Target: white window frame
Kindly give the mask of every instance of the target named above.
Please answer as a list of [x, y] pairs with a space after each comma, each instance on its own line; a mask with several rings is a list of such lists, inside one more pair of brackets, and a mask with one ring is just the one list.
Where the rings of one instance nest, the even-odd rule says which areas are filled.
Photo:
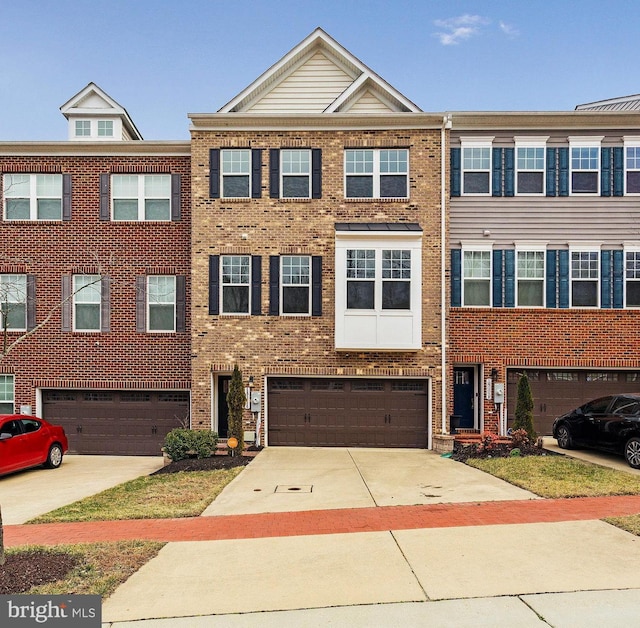
[[[518, 136], [514, 138], [515, 140], [515, 164], [515, 194], [519, 196], [544, 196], [546, 193], [546, 145], [549, 137], [538, 137]], [[519, 173], [542, 173], [542, 183], [540, 192], [521, 192], [519, 189]], [[530, 149], [535, 151], [542, 150], [542, 168], [519, 167], [519, 151]], [[538, 159], [537, 156], [525, 156], [524, 159]]]
[[[311, 256], [305, 255], [280, 255], [280, 266], [279, 291], [280, 315], [285, 316], [310, 316], [312, 305], [312, 265]], [[307, 288], [307, 310], [304, 312], [284, 312], [284, 297], [285, 291], [289, 288]], [[295, 260], [293, 259], [306, 260], [307, 268], [307, 281], [298, 283], [285, 283], [285, 259]], [[304, 280], [304, 272], [297, 277]]]
[[[311, 198], [312, 188], [312, 181], [311, 177], [312, 171], [312, 155], [310, 149], [292, 149], [284, 148], [280, 150], [280, 179], [279, 183], [280, 189], [280, 198]], [[289, 177], [301, 178], [304, 177], [307, 179], [307, 194], [304, 196], [288, 196], [284, 194], [285, 179]], [[306, 153], [307, 159], [306, 163], [307, 167], [306, 173], [302, 169], [304, 165], [301, 160], [291, 161], [285, 164], [287, 156], [291, 156], [296, 155], [300, 156]], [[285, 172], [285, 165], [287, 166], [287, 172]]]
[[[115, 222], [171, 222], [171, 174], [113, 174], [111, 177], [111, 219]], [[120, 199], [129, 199], [137, 201], [137, 218], [115, 218], [115, 201]], [[145, 200], [166, 200], [168, 204], [168, 213], [167, 217], [158, 219], [154, 218], [147, 219]], [[115, 181], [120, 178], [127, 178], [136, 179], [136, 196], [116, 193], [116, 188]], [[146, 187], [146, 183], [154, 178], [162, 179], [164, 184], [167, 188], [166, 194], [155, 194], [151, 192], [147, 193]]]
[[[493, 242], [484, 242], [480, 243], [468, 242], [462, 242], [461, 263], [461, 303], [462, 307], [489, 308], [493, 306]], [[481, 276], [471, 276], [467, 277], [465, 271], [465, 253], [484, 253], [488, 254], [489, 266], [487, 277]], [[466, 279], [477, 281], [481, 280], [487, 282], [489, 286], [488, 304], [470, 304], [466, 303]]]
[[[147, 275], [147, 290], [146, 288], [147, 299], [146, 308], [147, 333], [176, 333], [176, 327], [177, 305], [176, 277], [172, 275]], [[156, 329], [151, 329], [152, 313], [152, 308], [157, 307], [167, 307], [172, 306], [172, 325], [170, 328]], [[152, 289], [152, 284], [156, 284], [158, 288], [161, 282], [171, 284], [165, 294], [158, 294], [157, 290]], [[172, 296], [171, 300], [160, 300], [168, 294]]]
[[[529, 308], [546, 308], [546, 244], [536, 243], [522, 243], [517, 243], [515, 249], [515, 303], [516, 307]], [[519, 254], [523, 254], [532, 253], [541, 254], [542, 258], [542, 276], [533, 278], [531, 277], [520, 277], [519, 272]], [[519, 285], [520, 281], [542, 282], [542, 303], [539, 305], [521, 305], [519, 302]]]
[[[4, 405], [8, 406], [6, 414], [15, 414], [15, 376], [12, 374], [0, 374], [0, 408]], [[4, 411], [0, 410], [0, 413], [5, 413]]]
[[[595, 137], [591, 136], [583, 137], [574, 136], [569, 138], [569, 194], [572, 196], [596, 196], [600, 194], [601, 176], [601, 144], [604, 136]], [[573, 179], [573, 174], [582, 172], [585, 173], [595, 173], [596, 177], [596, 190], [592, 192], [574, 192]], [[582, 150], [585, 149], [589, 151], [596, 149], [596, 168], [586, 168], [580, 167], [574, 168], [574, 158], [573, 154], [574, 150]], [[580, 162], [585, 158], [581, 155], [579, 158]], [[590, 160], [591, 156], [586, 159]]]
[[[102, 289], [101, 276], [96, 274], [74, 274], [72, 277], [72, 296], [73, 328], [74, 331], [85, 333], [100, 333], [102, 326]], [[77, 306], [97, 306], [98, 314], [98, 322], [97, 327], [85, 328], [78, 327]], [[81, 278], [85, 279], [84, 285], [79, 285]], [[97, 292], [97, 300], [92, 295]]]
[[[250, 316], [252, 303], [251, 302], [251, 282], [252, 260], [251, 255], [243, 255], [226, 254], [220, 256], [220, 296], [219, 311], [221, 315], [230, 316]], [[224, 309], [224, 297], [225, 287], [236, 287], [242, 286], [247, 288], [248, 294], [246, 311], [238, 312], [226, 312]], [[230, 258], [242, 258], [247, 260], [247, 277], [246, 281], [233, 281], [224, 282], [225, 270], [225, 260]], [[241, 274], [233, 273], [242, 279], [242, 271]]]
[[[624, 276], [623, 285], [624, 285], [623, 292], [623, 308], [636, 309], [640, 308], [640, 304], [636, 305], [629, 305], [627, 298], [627, 286], [629, 282], [636, 283], [640, 283], [640, 243], [623, 243], [623, 278]], [[633, 271], [638, 273], [638, 277], [629, 278], [627, 274], [628, 273], [627, 266], [627, 254], [633, 254], [638, 265], [638, 269]]]
[[4, 309], [4, 304], [8, 303], [8, 310], [13, 303], [24, 307], [24, 324], [20, 326], [16, 327], [7, 326], [7, 331], [27, 331], [27, 325], [28, 298], [27, 279], [27, 275], [16, 273], [2, 273], [0, 276], [0, 332], [3, 332], [5, 323], [3, 315]]
[[[461, 159], [460, 163], [461, 191], [461, 196], [491, 196], [492, 194], [493, 144], [495, 136], [478, 138], [464, 137], [460, 137], [461, 147]], [[487, 172], [488, 184], [487, 192], [468, 192], [465, 188], [465, 173], [482, 173]], [[465, 154], [467, 150], [476, 151], [480, 149], [488, 150], [488, 166], [480, 168], [474, 167], [465, 168]], [[471, 155], [470, 154], [469, 159], [483, 159], [485, 158]]]
[[[593, 244], [584, 243], [574, 245], [570, 244], [569, 249], [569, 304], [570, 308], [587, 309], [596, 309], [600, 308], [601, 296], [600, 292], [601, 274], [601, 249], [600, 244]], [[580, 254], [597, 254], [595, 259], [597, 266], [597, 278], [589, 277], [574, 277], [573, 268], [573, 253]], [[573, 305], [573, 290], [574, 282], [596, 282], [596, 305]]]
[[75, 137], [91, 137], [91, 120], [75, 120], [74, 129], [75, 133]]
[[[230, 149], [220, 149], [220, 194], [221, 198], [251, 198], [252, 182], [252, 151], [248, 148], [230, 148]], [[246, 196], [225, 196], [225, 177], [230, 178], [242, 178], [246, 177], [248, 183]], [[247, 156], [246, 163], [246, 172], [242, 169], [236, 169], [242, 166], [242, 161], [238, 160], [225, 163], [225, 156], [230, 155], [246, 155]], [[230, 171], [225, 171], [227, 167]]]
[[[410, 163], [410, 150], [407, 148], [346, 148], [344, 151], [344, 197], [348, 199], [409, 199], [410, 195], [409, 181]], [[405, 177], [406, 187], [406, 196], [381, 196], [381, 177], [386, 176], [401, 176]], [[382, 172], [381, 165], [381, 154], [387, 152], [404, 152], [406, 159], [406, 170], [394, 172]], [[347, 182], [349, 177], [371, 177], [372, 181], [372, 196], [347, 196]], [[372, 153], [372, 165], [370, 171], [356, 172], [358, 171], [348, 172], [351, 167], [347, 157], [352, 153]]]
[[[638, 173], [637, 177], [640, 177], [640, 137], [636, 136], [624, 138], [624, 193], [625, 196], [636, 196], [640, 195], [640, 191], [636, 192], [628, 192], [628, 175], [631, 173]], [[629, 167], [629, 162], [628, 149], [634, 149], [635, 154], [633, 158], [636, 162], [633, 167]]]
[[97, 120], [97, 133], [98, 137], [109, 138], [114, 137], [114, 120]]
[[[3, 176], [4, 220], [9, 221], [62, 221], [63, 205], [63, 179], [62, 174], [48, 173], [37, 174], [23, 173], [5, 173]], [[29, 199], [29, 218], [9, 218], [7, 215], [7, 200], [12, 199]], [[60, 206], [60, 210], [59, 217], [53, 218], [40, 218], [38, 215], [38, 199], [50, 199], [59, 200]], [[38, 190], [39, 184], [43, 184], [48, 180], [56, 189], [55, 194], [40, 194]], [[15, 186], [26, 184], [29, 186], [29, 193], [17, 196]], [[14, 177], [21, 179], [23, 181], [14, 181]]]

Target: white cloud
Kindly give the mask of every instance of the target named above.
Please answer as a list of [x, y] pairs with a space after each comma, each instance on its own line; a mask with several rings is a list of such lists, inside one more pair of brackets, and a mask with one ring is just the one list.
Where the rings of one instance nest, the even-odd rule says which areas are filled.
[[506, 35], [511, 38], [517, 37], [519, 35], [519, 31], [513, 26], [502, 21], [500, 21], [499, 26], [502, 32]]
[[489, 24], [490, 20], [484, 17], [476, 15], [464, 14], [461, 16], [434, 21], [434, 25], [443, 30], [435, 33], [442, 45], [455, 45], [462, 41], [470, 38], [479, 33], [482, 26]]

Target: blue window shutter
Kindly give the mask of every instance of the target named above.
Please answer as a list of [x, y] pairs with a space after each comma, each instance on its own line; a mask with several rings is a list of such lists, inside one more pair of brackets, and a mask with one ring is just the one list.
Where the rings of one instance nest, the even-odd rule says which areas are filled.
[[451, 277], [452, 281], [451, 290], [451, 307], [461, 307], [461, 301], [462, 277], [461, 279], [462, 269], [461, 261], [462, 259], [462, 251], [459, 249], [453, 249], [451, 252]]
[[505, 171], [504, 178], [505, 196], [510, 197], [514, 197], [514, 168], [515, 148], [504, 148], [504, 167]]
[[262, 257], [257, 255], [251, 256], [251, 315], [262, 315], [261, 293], [262, 271], [261, 265]]
[[558, 253], [558, 266], [559, 270], [558, 274], [559, 280], [559, 287], [558, 291], [559, 295], [559, 308], [569, 308], [569, 250], [560, 250]]
[[503, 148], [492, 148], [492, 196], [502, 196], [502, 160]]
[[559, 196], [569, 196], [569, 149], [565, 147], [558, 149], [559, 173]]
[[623, 147], [613, 147], [613, 196], [623, 196], [624, 188], [624, 151]]
[[269, 315], [276, 316], [280, 315], [279, 306], [280, 271], [280, 257], [276, 255], [270, 256], [269, 263]]
[[623, 307], [624, 303], [624, 251], [620, 250], [612, 250], [613, 262], [613, 307], [618, 309]]
[[546, 253], [546, 308], [557, 308], [556, 283], [557, 251], [553, 250], [548, 250]]
[[546, 153], [546, 196], [557, 196], [556, 177], [556, 148], [547, 148]]
[[505, 307], [515, 307], [515, 250], [505, 250], [504, 254], [505, 262]]
[[220, 149], [210, 149], [209, 180], [209, 190], [210, 198], [220, 198]]
[[312, 256], [312, 316], [322, 316], [322, 256]]
[[492, 303], [493, 307], [503, 307], [503, 298], [502, 277], [503, 267], [502, 260], [503, 250], [494, 250], [492, 253], [493, 257], [492, 270]]
[[280, 149], [270, 149], [269, 181], [270, 193], [270, 198], [279, 198], [280, 193], [279, 190], [280, 168], [279, 159]]
[[312, 149], [312, 198], [317, 199], [322, 198], [322, 149]]
[[251, 149], [251, 198], [261, 198], [262, 194], [262, 149]]
[[209, 255], [209, 315], [219, 315], [219, 291], [220, 287], [219, 268], [220, 260], [218, 255]]
[[461, 194], [461, 148], [451, 148], [450, 181], [450, 193], [451, 197], [459, 197]]
[[601, 196], [611, 196], [611, 147], [603, 147], [601, 150]]
[[608, 250], [601, 250], [601, 275], [600, 286], [601, 292], [600, 307], [607, 309], [612, 307], [611, 293], [612, 265], [611, 266], [612, 251]]

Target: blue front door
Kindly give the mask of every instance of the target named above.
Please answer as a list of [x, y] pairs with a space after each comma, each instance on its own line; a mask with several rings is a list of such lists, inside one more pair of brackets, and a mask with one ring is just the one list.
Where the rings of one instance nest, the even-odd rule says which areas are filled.
[[459, 427], [464, 428], [474, 428], [475, 424], [474, 391], [474, 367], [456, 367], [453, 372], [454, 378], [454, 416], [459, 417]]

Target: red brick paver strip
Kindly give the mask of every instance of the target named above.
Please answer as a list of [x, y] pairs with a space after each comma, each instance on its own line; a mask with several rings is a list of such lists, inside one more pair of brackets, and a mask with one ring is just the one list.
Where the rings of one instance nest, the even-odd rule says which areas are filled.
[[4, 525], [4, 541], [6, 547], [28, 544], [50, 545], [127, 540], [136, 539], [168, 542], [258, 538], [452, 527], [555, 522], [601, 519], [605, 517], [640, 514], [640, 495], [605, 497], [484, 502], [407, 506], [372, 507], [360, 508], [182, 518], [22, 525]]

